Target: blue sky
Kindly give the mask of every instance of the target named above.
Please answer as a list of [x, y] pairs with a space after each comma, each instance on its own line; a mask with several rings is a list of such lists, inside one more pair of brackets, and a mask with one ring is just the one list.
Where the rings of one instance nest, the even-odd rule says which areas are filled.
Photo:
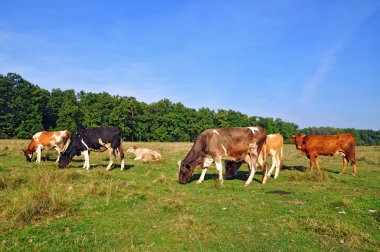
[[113, 95], [134, 96], [140, 101], [150, 103], [165, 98], [192, 108], [208, 107], [212, 109], [232, 109], [251, 115], [277, 118], [296, 123], [301, 127], [324, 126], [380, 130], [380, 0], [357, 0], [326, 1], [312, 0], [224, 1], [190, 0], [156, 1], [152, 0], [126, 1], [0, 1], [0, 74], [15, 72], [34, 84], [49, 90], [54, 88], [82, 90], [89, 92], [105, 91]]

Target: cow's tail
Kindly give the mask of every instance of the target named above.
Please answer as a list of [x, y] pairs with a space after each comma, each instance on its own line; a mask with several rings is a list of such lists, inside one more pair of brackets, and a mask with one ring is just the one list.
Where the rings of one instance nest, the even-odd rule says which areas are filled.
[[279, 156], [280, 154], [280, 170], [282, 170], [283, 162], [283, 146], [281, 146]]
[[62, 149], [62, 152], [65, 152], [69, 145], [71, 141], [71, 133], [69, 131], [65, 130], [65, 131], [67, 138]]
[[266, 164], [266, 160], [265, 160], [267, 155], [266, 150], [266, 140], [265, 140], [262, 146], [262, 148], [259, 154], [257, 162], [262, 168], [263, 169], [265, 169]]

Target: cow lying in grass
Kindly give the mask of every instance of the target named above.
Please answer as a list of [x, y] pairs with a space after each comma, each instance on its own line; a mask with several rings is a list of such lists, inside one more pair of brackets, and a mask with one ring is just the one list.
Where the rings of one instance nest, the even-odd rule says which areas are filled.
[[154, 161], [161, 160], [161, 156], [160, 153], [156, 152], [156, 151], [145, 148], [140, 148], [136, 146], [133, 146], [128, 148], [127, 152], [130, 153], [134, 154], [136, 156], [134, 160], [150, 161]]
[[34, 135], [33, 136], [29, 145], [27, 149], [22, 150], [26, 158], [26, 160], [30, 162], [32, 159], [33, 153], [36, 152], [37, 154], [36, 162], [38, 163], [41, 162], [42, 149], [47, 149], [47, 150], [55, 148], [58, 153], [57, 162], [59, 161], [61, 152], [64, 151], [65, 146], [68, 141], [70, 137], [70, 133], [66, 130], [64, 131], [51, 132], [47, 131], [39, 132]]
[[[231, 128], [208, 129], [199, 134], [193, 146], [185, 158], [179, 162], [179, 183], [186, 184], [191, 177], [197, 165], [201, 165], [202, 169], [202, 173], [197, 183], [202, 183], [204, 179], [207, 170], [210, 165], [215, 162], [219, 177], [220, 182], [223, 183], [222, 168], [222, 160], [228, 160], [236, 162], [244, 160], [248, 163], [249, 167], [252, 168], [249, 177], [246, 182], [245, 186], [249, 185], [252, 181], [258, 156], [264, 146], [266, 133], [265, 129], [258, 127], [250, 127], [246, 128], [240, 127], [229, 127]], [[266, 172], [264, 169], [262, 183], [266, 183], [267, 177]]]

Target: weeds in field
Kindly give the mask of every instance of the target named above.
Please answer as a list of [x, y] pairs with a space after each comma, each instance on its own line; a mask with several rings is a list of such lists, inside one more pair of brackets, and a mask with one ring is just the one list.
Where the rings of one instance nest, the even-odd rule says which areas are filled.
[[53, 218], [57, 216], [61, 216], [62, 214], [69, 215], [73, 213], [73, 205], [71, 200], [72, 198], [67, 191], [58, 185], [62, 184], [62, 178], [57, 173], [53, 173], [50, 169], [46, 170], [39, 170], [31, 172], [27, 180], [29, 183], [21, 188], [19, 193], [11, 199], [7, 199], [7, 203], [2, 212], [2, 218], [11, 221], [12, 224], [20, 227], [31, 222], [37, 222], [43, 218]]

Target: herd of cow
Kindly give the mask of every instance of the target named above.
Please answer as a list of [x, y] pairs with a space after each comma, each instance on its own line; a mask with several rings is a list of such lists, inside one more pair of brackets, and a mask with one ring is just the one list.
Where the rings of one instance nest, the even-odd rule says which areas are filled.
[[[261, 165], [263, 185], [275, 170], [274, 178], [277, 178], [283, 162], [283, 138], [281, 134], [266, 134], [266, 130], [261, 127], [233, 127], [213, 129], [208, 129], [200, 133], [186, 157], [178, 162], [179, 168], [179, 183], [186, 184], [191, 178], [196, 167], [200, 164], [202, 171], [197, 183], [202, 183], [206, 173], [211, 164], [215, 163], [220, 182], [223, 183], [222, 166], [222, 161], [225, 161], [226, 173], [226, 178], [230, 179], [234, 177], [242, 163], [248, 163], [249, 176], [244, 185], [248, 185], [251, 183], [257, 167]], [[108, 150], [111, 159], [106, 169], [110, 170], [118, 154], [121, 164], [121, 170], [124, 170], [124, 153], [122, 147], [122, 129], [116, 125], [102, 128], [89, 128], [80, 130], [73, 134], [67, 131], [49, 132], [50, 131], [39, 132], [34, 135], [27, 149], [23, 151], [27, 161], [31, 161], [34, 151], [37, 155], [36, 162], [41, 162], [41, 150], [55, 148], [58, 153], [57, 163], [59, 168], [65, 168], [75, 156], [83, 155], [85, 159], [83, 168], [90, 169], [89, 155], [91, 151], [103, 151]], [[353, 167], [353, 175], [356, 175], [355, 142], [354, 134], [326, 135], [304, 135], [299, 134], [292, 136], [289, 140], [295, 143], [297, 149], [310, 160], [310, 174], [315, 163], [319, 174], [320, 170], [317, 155], [331, 156], [339, 154], [343, 160], [343, 167], [340, 173], [343, 174], [350, 161]], [[133, 146], [127, 150], [136, 155], [136, 160], [161, 160], [161, 155], [157, 152], [144, 148]], [[267, 172], [266, 161], [269, 154], [272, 158], [272, 167]]]

